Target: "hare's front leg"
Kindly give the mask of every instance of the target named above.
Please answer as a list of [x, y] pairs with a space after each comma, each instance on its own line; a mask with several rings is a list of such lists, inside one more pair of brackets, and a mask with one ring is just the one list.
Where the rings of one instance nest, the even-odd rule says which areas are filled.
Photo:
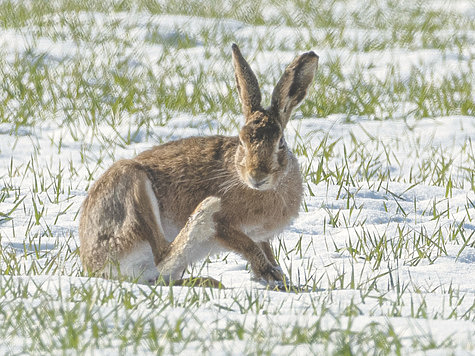
[[218, 213], [215, 218], [216, 222], [216, 238], [224, 247], [233, 251], [244, 257], [250, 264], [255, 279], [265, 281], [271, 286], [277, 286], [279, 287], [288, 285], [288, 278], [283, 274], [282, 270], [278, 265], [274, 258], [269, 244], [264, 246], [255, 242], [243, 232], [228, 224], [224, 218]]
[[270, 242], [260, 242], [259, 245], [265, 254], [269, 261], [272, 265], [280, 268], [280, 267], [277, 262], [273, 253], [272, 248]]

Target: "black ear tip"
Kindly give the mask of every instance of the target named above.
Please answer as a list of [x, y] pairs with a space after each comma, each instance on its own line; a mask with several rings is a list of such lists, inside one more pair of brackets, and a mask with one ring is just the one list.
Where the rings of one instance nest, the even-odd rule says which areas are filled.
[[233, 42], [232, 47], [233, 52], [234, 52], [238, 51], [239, 53], [239, 48], [235, 42], [234, 44]]
[[309, 57], [312, 57], [318, 60], [319, 58], [319, 57], [314, 51], [310, 51], [305, 54]]

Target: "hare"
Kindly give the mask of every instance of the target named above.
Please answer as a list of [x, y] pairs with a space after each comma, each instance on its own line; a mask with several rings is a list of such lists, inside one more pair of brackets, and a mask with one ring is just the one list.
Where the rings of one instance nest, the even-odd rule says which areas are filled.
[[305, 97], [318, 65], [318, 56], [312, 51], [300, 55], [288, 66], [273, 90], [270, 108], [261, 107], [261, 94], [256, 77], [237, 46], [232, 44], [232, 56], [237, 86], [245, 122], [237, 137], [214, 136], [186, 138], [153, 147], [134, 158], [116, 162], [95, 182], [82, 206], [79, 228], [81, 262], [86, 270], [111, 278], [128, 277], [143, 283], [154, 283], [160, 278], [167, 282], [179, 279], [188, 265], [212, 253], [229, 250], [239, 254], [249, 262], [254, 278], [268, 285], [279, 286], [288, 281], [273, 255], [269, 241], [283, 230], [298, 213], [303, 194], [302, 181], [298, 162], [288, 147], [284, 137], [284, 130], [293, 110]]

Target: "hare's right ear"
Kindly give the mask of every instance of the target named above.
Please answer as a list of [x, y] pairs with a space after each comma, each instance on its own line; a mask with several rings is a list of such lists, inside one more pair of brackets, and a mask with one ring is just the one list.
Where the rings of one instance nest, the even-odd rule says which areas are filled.
[[312, 50], [294, 59], [292, 63], [288, 66], [276, 86], [272, 95], [271, 108], [277, 115], [281, 123], [282, 127], [285, 127], [290, 117], [292, 110], [305, 98], [308, 88], [312, 82], [318, 65], [318, 61], [319, 57]]
[[246, 117], [246, 121], [253, 112], [261, 108], [261, 95], [258, 83], [255, 75], [249, 65], [243, 57], [237, 45], [233, 43], [232, 48], [232, 55], [235, 73], [236, 82], [244, 116]]

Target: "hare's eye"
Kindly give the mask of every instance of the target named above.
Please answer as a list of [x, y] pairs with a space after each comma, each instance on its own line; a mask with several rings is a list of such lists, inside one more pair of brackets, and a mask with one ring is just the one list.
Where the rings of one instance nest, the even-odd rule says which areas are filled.
[[279, 142], [279, 149], [284, 149], [285, 147], [285, 141], [283, 136], [282, 136]]

